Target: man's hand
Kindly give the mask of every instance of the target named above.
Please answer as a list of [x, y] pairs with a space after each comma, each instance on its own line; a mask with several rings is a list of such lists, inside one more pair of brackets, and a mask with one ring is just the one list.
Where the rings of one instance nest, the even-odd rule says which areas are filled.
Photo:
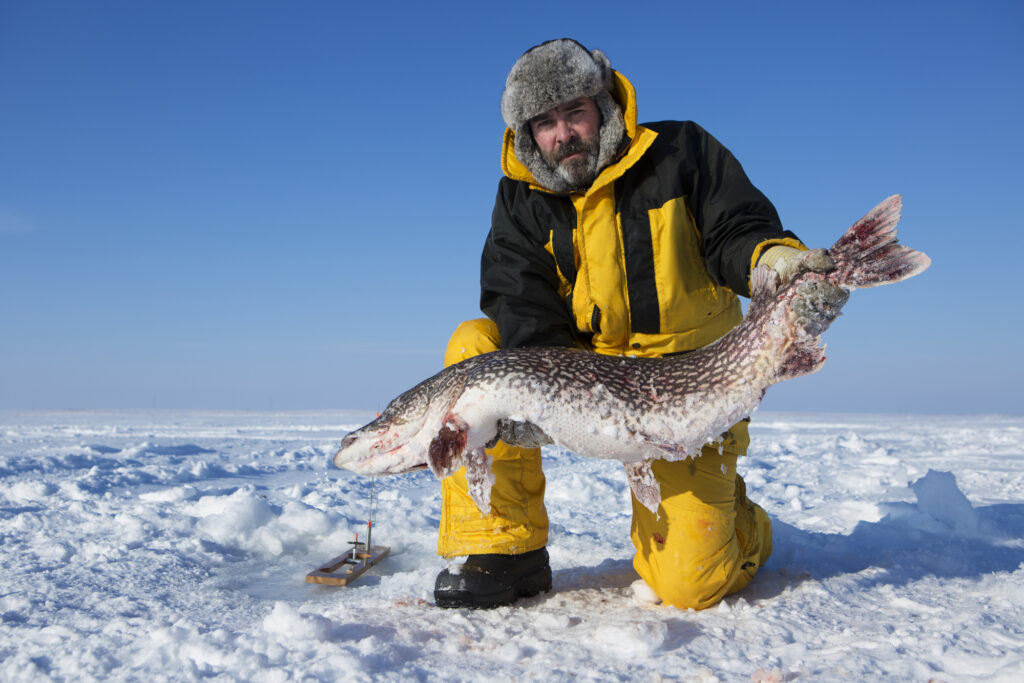
[[534, 448], [553, 443], [552, 439], [537, 426], [529, 422], [519, 422], [506, 419], [501, 419], [497, 423], [498, 432], [494, 439], [486, 445], [491, 448], [499, 440], [513, 446]]
[[773, 268], [780, 276], [783, 285], [801, 274], [808, 271], [827, 272], [834, 269], [834, 265], [826, 249], [802, 250], [782, 245], [777, 245], [769, 248], [760, 257], [758, 264], [763, 263]]

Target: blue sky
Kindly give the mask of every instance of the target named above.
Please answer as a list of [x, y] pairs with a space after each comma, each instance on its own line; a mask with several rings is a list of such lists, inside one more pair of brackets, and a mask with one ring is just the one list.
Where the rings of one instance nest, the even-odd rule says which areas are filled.
[[820, 373], [771, 388], [764, 409], [920, 413], [1022, 412], [1020, 279], [1024, 77], [1024, 6], [1015, 1], [894, 2], [414, 3], [258, 2], [0, 2], [0, 408], [73, 409], [102, 408], [375, 408], [439, 368], [446, 339], [458, 321], [477, 316], [479, 257], [499, 176], [500, 92], [510, 65], [525, 48], [564, 35], [603, 50], [637, 88], [641, 120], [694, 119], [729, 146], [790, 227], [810, 246], [826, 246], [885, 196], [904, 194], [903, 242], [927, 252], [935, 261], [929, 272], [897, 286], [857, 292], [827, 336], [829, 361]]

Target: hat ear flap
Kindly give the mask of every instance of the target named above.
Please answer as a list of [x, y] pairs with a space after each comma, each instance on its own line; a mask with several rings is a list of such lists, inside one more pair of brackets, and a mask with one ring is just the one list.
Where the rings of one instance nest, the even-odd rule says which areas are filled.
[[622, 110], [608, 90], [601, 90], [593, 99], [601, 114], [602, 121], [600, 131], [598, 164], [601, 169], [612, 163], [618, 155], [626, 133], [625, 124]]
[[593, 49], [590, 53], [595, 63], [600, 69], [602, 81], [606, 89], [613, 90], [614, 86], [614, 80], [612, 74], [612, 70], [610, 66], [610, 61], [606, 55], [600, 49]]

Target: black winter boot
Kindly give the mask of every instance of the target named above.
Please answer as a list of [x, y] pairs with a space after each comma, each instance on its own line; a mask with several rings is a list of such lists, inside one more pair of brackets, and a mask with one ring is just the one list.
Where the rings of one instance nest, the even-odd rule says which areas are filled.
[[472, 608], [491, 608], [511, 603], [521, 597], [532, 597], [542, 591], [550, 591], [553, 582], [546, 547], [518, 555], [496, 554], [470, 555], [462, 566], [446, 569], [439, 574], [436, 580], [434, 593], [436, 604], [443, 608], [467, 607]]

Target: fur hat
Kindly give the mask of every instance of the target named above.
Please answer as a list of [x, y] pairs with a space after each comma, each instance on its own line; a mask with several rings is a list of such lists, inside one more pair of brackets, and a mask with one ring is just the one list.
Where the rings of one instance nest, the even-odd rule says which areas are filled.
[[545, 42], [530, 49], [517, 60], [509, 73], [501, 100], [502, 115], [506, 124], [515, 134], [515, 153], [518, 160], [526, 166], [541, 185], [556, 192], [576, 190], [546, 163], [536, 145], [529, 127], [530, 119], [561, 104], [583, 96], [592, 98], [601, 114], [601, 123], [598, 168], [606, 167], [617, 155], [625, 130], [621, 109], [612, 96], [613, 74], [609, 59], [599, 50], [589, 51], [575, 40], [564, 38]]

